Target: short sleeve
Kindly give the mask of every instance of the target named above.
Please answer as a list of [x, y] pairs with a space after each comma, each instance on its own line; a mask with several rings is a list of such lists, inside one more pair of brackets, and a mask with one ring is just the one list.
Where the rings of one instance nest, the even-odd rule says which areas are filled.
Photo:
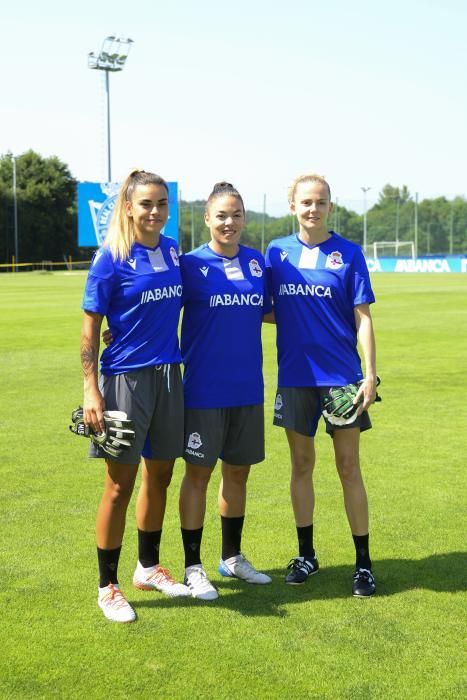
[[85, 287], [82, 305], [83, 310], [98, 313], [104, 316], [107, 314], [114, 283], [115, 273], [114, 265], [110, 251], [103, 248], [96, 251], [92, 261]]
[[353, 295], [353, 303], [354, 307], [361, 304], [371, 303], [375, 303], [375, 297], [372, 290], [368, 268], [363, 254], [360, 248], [358, 248], [352, 262], [352, 277], [351, 279], [353, 287], [351, 291]]

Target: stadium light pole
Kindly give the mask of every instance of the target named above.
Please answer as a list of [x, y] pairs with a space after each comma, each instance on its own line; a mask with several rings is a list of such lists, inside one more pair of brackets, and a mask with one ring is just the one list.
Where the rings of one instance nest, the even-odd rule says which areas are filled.
[[371, 187], [361, 187], [363, 194], [364, 211], [363, 212], [363, 251], [365, 255], [367, 244], [367, 192], [371, 190]]
[[17, 201], [17, 185], [16, 162], [16, 156], [10, 153], [12, 164], [12, 185], [13, 203], [14, 225], [14, 238], [15, 260], [15, 271], [17, 270], [16, 266], [19, 262], [18, 241], [18, 224]]
[[130, 51], [133, 40], [128, 38], [122, 37], [109, 36], [104, 39], [99, 55], [92, 52], [88, 54], [88, 68], [96, 70], [103, 70], [105, 74], [106, 97], [107, 111], [107, 172], [108, 182], [111, 182], [111, 144], [110, 121], [110, 96], [109, 73], [122, 71]]

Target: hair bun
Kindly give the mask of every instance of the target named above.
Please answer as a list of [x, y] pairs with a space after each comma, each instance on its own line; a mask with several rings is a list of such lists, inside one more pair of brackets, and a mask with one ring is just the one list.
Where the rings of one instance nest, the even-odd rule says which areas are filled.
[[217, 182], [213, 187], [212, 194], [216, 194], [221, 192], [225, 190], [235, 190], [234, 186], [230, 183], [225, 181], [220, 181], [222, 182]]

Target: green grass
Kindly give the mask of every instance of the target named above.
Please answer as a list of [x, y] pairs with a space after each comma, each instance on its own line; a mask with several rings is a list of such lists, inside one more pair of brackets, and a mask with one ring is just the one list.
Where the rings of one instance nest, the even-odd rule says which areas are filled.
[[[66, 431], [71, 411], [81, 400], [82, 385], [79, 364], [80, 303], [85, 276], [78, 274], [0, 274], [1, 362], [0, 443], [2, 524], [0, 530], [0, 696], [6, 698], [134, 698], [158, 696], [164, 698], [458, 698], [466, 695], [462, 642], [465, 626], [466, 581], [465, 512], [466, 409], [463, 394], [467, 364], [467, 275], [373, 275], [377, 303], [374, 308], [382, 402], [372, 410], [374, 429], [362, 437], [362, 462], [370, 500], [372, 551], [379, 593], [371, 600], [354, 600], [349, 594], [354, 555], [329, 441], [321, 428], [317, 441], [315, 540], [322, 570], [303, 587], [288, 587], [283, 584], [284, 567], [295, 551], [295, 534], [288, 490], [288, 452], [282, 431], [271, 426], [275, 378], [274, 328], [264, 328], [267, 434], [267, 460], [252, 469], [244, 542], [245, 553], [274, 578], [271, 586], [255, 587], [217, 575], [221, 531], [216, 510], [217, 469], [210, 488], [203, 550], [205, 567], [222, 594], [218, 601], [172, 600], [130, 587], [137, 553], [133, 502], [130, 508], [120, 570], [121, 584], [138, 613], [137, 624], [122, 626], [106, 622], [96, 604], [97, 580], [93, 524], [102, 486], [102, 466], [85, 459], [86, 444]], [[183, 562], [176, 501], [183, 465], [178, 460], [170, 493], [162, 546], [163, 561], [180, 579]]]

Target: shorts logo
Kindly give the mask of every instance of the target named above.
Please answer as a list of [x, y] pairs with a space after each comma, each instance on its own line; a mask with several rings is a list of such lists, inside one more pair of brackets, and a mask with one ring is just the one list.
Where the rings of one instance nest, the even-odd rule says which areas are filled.
[[206, 278], [208, 274], [209, 268], [207, 266], [203, 266], [205, 267], [199, 268], [201, 272], [204, 276]]
[[179, 260], [177, 252], [173, 246], [172, 246], [169, 251], [174, 265], [178, 267], [180, 263], [179, 264]]
[[199, 433], [195, 432], [189, 436], [188, 443], [188, 448], [190, 448], [196, 450], [203, 444]]
[[288, 257], [288, 253], [285, 251], [281, 251], [280, 254], [281, 262], [282, 262]]
[[277, 394], [276, 397], [275, 401], [274, 408], [275, 411], [279, 411], [282, 408], [283, 404], [283, 400], [281, 394]]
[[327, 256], [326, 265], [324, 265], [328, 268], [336, 269], [340, 267], [345, 263], [343, 263], [342, 254], [338, 251], [334, 251]]
[[258, 260], [252, 259], [249, 263], [249, 268], [252, 275], [252, 276], [257, 277], [262, 277], [263, 272], [260, 266], [257, 261]]

